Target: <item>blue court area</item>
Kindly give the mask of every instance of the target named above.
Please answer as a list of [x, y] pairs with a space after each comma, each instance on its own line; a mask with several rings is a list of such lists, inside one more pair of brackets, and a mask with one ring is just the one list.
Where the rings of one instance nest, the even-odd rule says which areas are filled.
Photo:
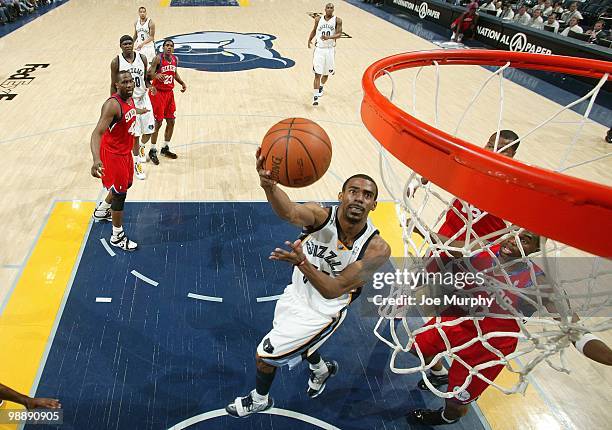
[[[271, 327], [275, 302], [258, 302], [257, 298], [280, 294], [290, 278], [291, 266], [267, 260], [270, 250], [297, 236], [299, 230], [277, 219], [268, 203], [127, 203], [125, 228], [140, 245], [139, 251], [127, 254], [120, 251], [112, 258], [100, 242], [111, 235], [111, 224], [93, 224], [35, 395], [60, 398], [64, 409], [63, 430], [130, 429], [167, 429], [192, 417], [209, 412], [207, 420], [176, 428], [203, 429], [284, 429], [301, 430], [321, 428], [397, 430], [423, 428], [406, 423], [403, 415], [413, 407], [441, 407], [442, 400], [415, 387], [419, 377], [395, 375], [388, 368], [390, 350], [376, 339], [372, 332], [376, 319], [362, 316], [358, 303], [349, 312], [346, 321], [321, 349], [322, 356], [338, 360], [341, 370], [318, 399], [309, 399], [306, 394], [308, 372], [306, 362], [291, 370], [283, 368], [279, 371], [271, 392], [279, 409], [289, 416], [257, 415], [242, 420], [214, 414], [237, 396], [246, 394], [255, 384], [254, 355], [258, 342]], [[473, 410], [460, 424], [446, 428], [475, 430], [484, 428]], [[134, 270], [159, 284], [155, 286], [133, 276]], [[191, 293], [223, 301], [205, 301], [187, 297]], [[110, 303], [96, 303], [98, 297], [113, 299]], [[32, 430], [56, 427], [35, 426]]]
[[238, 0], [172, 0], [170, 4], [171, 7], [194, 6], [239, 6]]

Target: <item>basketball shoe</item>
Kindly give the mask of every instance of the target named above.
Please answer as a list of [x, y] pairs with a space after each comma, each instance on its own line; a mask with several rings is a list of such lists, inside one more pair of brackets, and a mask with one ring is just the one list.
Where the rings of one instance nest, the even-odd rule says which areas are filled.
[[319, 104], [319, 100], [318, 102], [319, 96], [313, 96], [313, 101], [312, 105], [314, 106], [318, 106]]
[[339, 368], [338, 362], [331, 360], [333, 361], [324, 361], [328, 371], [322, 374], [318, 374], [314, 371], [311, 370], [310, 375], [308, 382], [307, 394], [311, 398], [315, 398], [321, 394], [324, 390], [326, 385], [327, 380], [331, 377], [335, 376]]
[[118, 235], [112, 235], [110, 241], [111, 245], [122, 249], [126, 251], [133, 251], [137, 249], [138, 245], [134, 242], [130, 240], [127, 236], [124, 231], [120, 231]]
[[318, 97], [322, 97], [323, 95], [323, 89], [324, 89], [322, 85], [319, 88], [319, 92]]
[[437, 410], [425, 409], [417, 409], [410, 412], [407, 417], [410, 421], [422, 424], [433, 426], [452, 424], [458, 422], [458, 419], [453, 420], [449, 420], [445, 418], [443, 412], [443, 408]]
[[[134, 175], [135, 175], [137, 179], [142, 180], [146, 179], [146, 174], [145, 174], [140, 160], [138, 160], [134, 162]], [[135, 157], [139, 159], [139, 156]]]
[[159, 165], [159, 160], [157, 156], [157, 150], [155, 150], [151, 149], [149, 152], [149, 158], [155, 165]]
[[241, 397], [236, 398], [234, 402], [227, 405], [225, 409], [230, 416], [238, 418], [243, 418], [255, 413], [263, 412], [269, 410], [274, 406], [274, 401], [272, 397], [268, 395], [268, 400], [263, 402], [255, 402], [253, 398], [254, 390], [245, 397], [239, 398]]
[[173, 159], [177, 159], [177, 155], [174, 153], [170, 151], [169, 146], [166, 146], [161, 149], [161, 154], [168, 158]]
[[139, 146], [139, 153], [137, 157], [137, 158], [140, 162], [141, 163], [146, 163], [147, 160], [144, 146]]
[[93, 219], [96, 221], [112, 221], [112, 216], [111, 209], [100, 209], [98, 206], [94, 211], [93, 215]]
[[[430, 372], [426, 375], [431, 384], [436, 388], [448, 384], [448, 374], [444, 375], [435, 375]], [[417, 384], [420, 389], [424, 390], [429, 391], [429, 387], [425, 383], [424, 379], [421, 379]]]

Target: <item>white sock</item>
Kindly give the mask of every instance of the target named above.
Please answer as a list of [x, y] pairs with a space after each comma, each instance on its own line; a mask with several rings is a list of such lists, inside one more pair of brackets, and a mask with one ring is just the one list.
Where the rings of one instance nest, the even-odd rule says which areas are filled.
[[268, 395], [260, 395], [256, 390], [252, 390], [251, 395], [255, 403], [267, 403], [268, 401]]
[[111, 203], [108, 203], [104, 200], [99, 204], [98, 209], [101, 210], [105, 210], [110, 209], [111, 205]]
[[170, 141], [164, 141], [164, 146], [165, 148], [169, 148]]
[[157, 151], [156, 147], [156, 143], [151, 143], [151, 151], [155, 152], [156, 151]]
[[123, 228], [122, 226], [118, 227], [113, 226], [112, 229], [113, 233], [113, 237], [118, 237], [121, 232], [123, 232]]
[[313, 364], [309, 363], [309, 368], [316, 374], [320, 375], [328, 372], [328, 370], [327, 366], [323, 360], [322, 357], [319, 362], [315, 364]]
[[433, 369], [431, 369], [431, 374], [435, 375], [436, 376], [441, 376], [448, 375], [448, 371], [446, 368], [442, 367], [442, 369], [437, 371]]
[[314, 90], [313, 91], [313, 97], [318, 97], [319, 95], [319, 91], [320, 90], [316, 89]]

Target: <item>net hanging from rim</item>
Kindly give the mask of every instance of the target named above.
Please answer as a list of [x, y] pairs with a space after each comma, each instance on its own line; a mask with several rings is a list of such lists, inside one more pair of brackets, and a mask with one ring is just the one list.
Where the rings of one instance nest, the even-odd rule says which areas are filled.
[[[385, 304], [379, 308], [380, 317], [373, 332], [393, 350], [390, 366], [395, 373], [421, 373], [428, 388], [438, 396], [449, 398], [461, 393], [474, 378], [479, 378], [507, 394], [525, 391], [528, 373], [542, 361], [557, 370], [569, 372], [564, 353], [567, 347], [586, 332], [600, 332], [611, 328], [612, 242], [612, 190], [610, 186], [566, 175], [578, 167], [609, 161], [610, 153], [595, 153], [587, 159], [574, 160], [582, 148], [579, 143], [596, 98], [603, 86], [612, 78], [612, 64], [588, 59], [488, 50], [444, 50], [406, 53], [384, 58], [367, 68], [362, 80], [364, 95], [361, 112], [364, 124], [380, 144], [380, 169], [384, 187], [394, 197], [398, 217], [403, 228], [404, 256], [395, 267], [421, 277], [444, 272], [482, 274], [482, 282], [448, 291], [448, 285], [421, 283], [403, 284], [396, 282], [390, 286], [388, 298], [455, 295], [494, 298], [492, 307], [477, 307], [444, 319], [435, 308], [429, 326], [415, 323], [414, 313], [404, 304]], [[514, 68], [540, 70], [591, 78], [597, 83], [585, 95], [558, 109], [529, 131], [512, 140], [502, 139], [505, 75]], [[501, 154], [527, 138], [535, 139], [541, 129], [551, 126], [559, 116], [580, 103], [587, 104], [553, 170], [525, 164]], [[496, 67], [474, 92], [451, 132], [440, 131], [440, 75], [445, 66], [479, 65]], [[495, 143], [487, 150], [458, 138], [459, 131], [486, 87], [497, 80], [499, 87], [499, 113], [491, 125]], [[443, 357], [466, 367], [468, 375], [463, 384], [450, 393], [432, 386], [426, 371]], [[417, 81], [425, 66], [434, 66], [433, 127], [417, 118]], [[399, 88], [391, 73], [408, 68], [418, 68], [413, 78], [411, 115], [393, 103]], [[443, 345], [428, 364], [417, 340], [418, 335], [436, 330]], [[514, 386], [501, 386], [481, 373], [500, 364], [517, 376]], [[390, 153], [408, 168], [408, 177], [399, 185]], [[479, 362], [465, 358], [476, 343], [487, 351], [487, 359]], [[530, 254], [524, 241], [530, 231], [537, 233], [540, 248]], [[450, 214], [460, 226], [445, 235], [438, 232]], [[387, 97], [380, 91], [374, 81], [384, 77], [391, 86]], [[474, 335], [460, 340], [455, 331], [464, 329]], [[411, 349], [417, 358], [407, 356]]]

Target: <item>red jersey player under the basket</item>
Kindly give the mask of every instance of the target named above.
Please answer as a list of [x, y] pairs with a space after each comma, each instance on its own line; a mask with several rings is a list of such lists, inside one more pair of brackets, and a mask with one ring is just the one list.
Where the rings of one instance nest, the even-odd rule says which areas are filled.
[[[477, 270], [502, 283], [507, 284], [506, 273], [515, 288], [527, 288], [533, 285], [531, 267], [523, 260], [518, 240], [526, 256], [539, 250], [540, 237], [534, 233], [522, 230], [517, 239], [513, 236], [491, 247], [489, 251], [483, 251], [470, 258], [470, 271]], [[454, 423], [467, 413], [469, 404], [477, 399], [489, 384], [474, 374], [469, 384], [451, 398], [446, 399], [445, 407], [437, 410], [421, 409], [413, 410], [409, 415], [411, 421], [429, 425], [438, 425]], [[439, 360], [433, 367], [427, 378], [436, 387], [448, 384], [447, 392], [452, 392], [454, 388], [463, 386], [470, 371], [457, 360], [453, 360], [449, 370], [445, 369]], [[612, 365], [612, 351], [608, 346], [588, 332], [574, 343], [577, 349], [590, 359], [606, 365]], [[416, 335], [415, 341], [424, 357], [425, 364], [429, 364], [437, 354], [448, 350], [437, 329], [430, 329]], [[441, 327], [452, 349], [479, 337], [474, 320], [470, 319], [457, 324]], [[471, 368], [500, 358], [479, 341], [455, 353]], [[483, 335], [493, 332], [516, 332], [520, 330], [517, 319], [486, 316], [477, 319]], [[502, 336], [489, 338], [488, 343], [506, 356], [514, 352], [518, 343], [517, 337]], [[478, 373], [491, 381], [495, 379], [503, 369], [503, 364], [480, 369]], [[520, 297], [502, 290], [503, 301], [518, 311], [520, 307]], [[442, 313], [441, 321], [453, 321], [462, 316], [461, 311], [450, 309]], [[495, 315], [509, 314], [507, 310], [494, 302], [487, 313]], [[546, 283], [544, 274], [538, 266], [532, 265], [538, 286]], [[550, 313], [556, 313], [555, 304], [543, 298], [544, 304]], [[505, 273], [488, 272], [483, 271], [503, 265]], [[422, 379], [418, 384], [421, 389], [429, 389]], [[434, 324], [437, 320], [433, 317], [425, 326]], [[578, 320], [576, 315], [574, 321]]]
[[172, 159], [176, 159], [177, 155], [170, 151], [169, 145], [173, 133], [175, 122], [175, 114], [176, 108], [173, 90], [175, 81], [182, 85], [181, 92], [185, 92], [187, 87], [178, 74], [178, 58], [173, 55], [174, 42], [168, 39], [163, 41], [163, 52], [155, 57], [151, 63], [148, 73], [152, 83], [152, 88], [150, 94], [150, 98], [156, 123], [155, 130], [151, 137], [151, 148], [149, 152], [149, 157], [155, 165], [159, 164], [156, 146], [158, 133], [164, 119], [166, 120], [166, 126], [164, 136], [164, 144], [161, 150], [161, 154]]
[[128, 188], [132, 185], [134, 172], [133, 167], [132, 150], [134, 143], [134, 129], [137, 114], [145, 114], [148, 110], [135, 108], [132, 96], [134, 85], [134, 79], [129, 71], [119, 71], [116, 77], [115, 86], [117, 90], [103, 105], [101, 115], [91, 138], [90, 144], [93, 160], [91, 171], [92, 176], [101, 178], [104, 187], [110, 190], [106, 197], [94, 211], [94, 219], [112, 221], [113, 231], [110, 241], [111, 245], [131, 252], [137, 248], [137, 244], [129, 239], [123, 230], [123, 210]]

